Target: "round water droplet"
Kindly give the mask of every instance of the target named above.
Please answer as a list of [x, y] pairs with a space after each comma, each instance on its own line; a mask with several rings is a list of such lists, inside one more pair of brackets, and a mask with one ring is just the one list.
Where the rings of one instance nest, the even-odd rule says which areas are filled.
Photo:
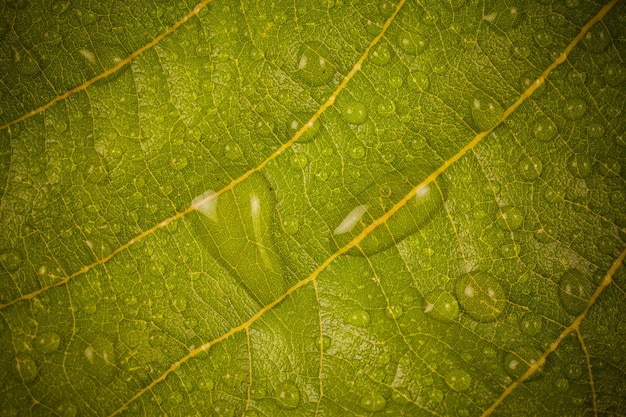
[[542, 171], [543, 166], [541, 160], [536, 157], [534, 158], [523, 158], [520, 162], [518, 166], [520, 174], [522, 178], [528, 181], [534, 180], [540, 176]]
[[383, 396], [376, 392], [370, 392], [365, 394], [360, 398], [359, 402], [359, 406], [364, 410], [370, 412], [376, 412], [381, 410], [385, 408], [386, 404], [386, 400]]
[[364, 147], [362, 146], [353, 146], [349, 151], [349, 156], [353, 159], [362, 159], [365, 155], [366, 152]]
[[56, 333], [52, 332], [48, 332], [40, 335], [35, 339], [35, 345], [37, 349], [41, 352], [45, 354], [51, 353], [55, 351], [59, 348], [60, 342], [60, 336]]
[[428, 316], [436, 320], [444, 322], [452, 322], [457, 319], [459, 311], [459, 306], [456, 298], [450, 293], [443, 291], [433, 291], [425, 296], [426, 308], [425, 306], [424, 313]]
[[567, 100], [563, 109], [563, 113], [564, 117], [570, 120], [574, 120], [578, 119], [584, 115], [587, 109], [586, 102], [582, 98], [578, 97], [572, 97]]
[[389, 353], [387, 352], [383, 352], [378, 356], [377, 361], [378, 364], [384, 365], [388, 364], [391, 360], [391, 357]]
[[415, 55], [425, 50], [427, 45], [427, 42], [425, 37], [417, 32], [401, 31], [398, 36], [397, 41], [398, 44], [402, 50], [409, 54]]
[[376, 108], [377, 109], [377, 113], [382, 116], [388, 116], [394, 113], [395, 111], [395, 106], [393, 102], [393, 101], [385, 99], [381, 99], [378, 104]]
[[305, 154], [301, 153], [297, 153], [291, 156], [290, 163], [291, 167], [300, 170], [304, 168], [308, 165], [308, 158]]
[[547, 31], [535, 31], [534, 35], [535, 39], [536, 42], [538, 46], [546, 48], [551, 46], [553, 43], [553, 37], [551, 32]]
[[513, 231], [518, 229], [521, 227], [524, 218], [520, 211], [515, 208], [511, 208], [500, 215], [497, 221], [499, 227], [504, 230], [509, 230]]
[[500, 104], [485, 94], [483, 93], [479, 93], [474, 96], [471, 105], [471, 110], [473, 119], [476, 126], [479, 130], [484, 131], [496, 126], [499, 122], [504, 112]]
[[8, 249], [10, 250], [0, 251], [0, 261], [6, 270], [10, 272], [16, 271], [21, 265], [23, 257], [22, 253], [18, 250], [14, 249]]
[[235, 406], [224, 400], [219, 400], [214, 403], [212, 407], [214, 413], [211, 415], [222, 417], [235, 417]]
[[564, 392], [568, 391], [569, 387], [569, 383], [567, 379], [563, 378], [559, 378], [554, 382], [554, 386], [556, 390], [560, 392]]
[[362, 103], [358, 102], [351, 102], [345, 106], [341, 112], [343, 119], [347, 122], [351, 124], [361, 124], [366, 121], [367, 117], [367, 110], [366, 106]]
[[184, 312], [187, 308], [187, 303], [185, 299], [179, 297], [175, 297], [171, 299], [170, 304], [173, 311], [180, 313], [180, 312]]
[[534, 232], [534, 236], [537, 241], [541, 243], [548, 243], [552, 242], [555, 238], [546, 230], [547, 229], [543, 227], [538, 229]]
[[224, 151], [226, 157], [231, 160], [236, 160], [242, 157], [242, 152], [239, 146], [235, 143], [230, 143], [225, 146]]
[[583, 40], [583, 45], [591, 52], [597, 53], [602, 52], [606, 49], [611, 42], [611, 36], [608, 30], [602, 22], [598, 22], [584, 35]]
[[377, 47], [371, 54], [371, 62], [377, 65], [382, 66], [386, 65], [390, 61], [391, 55], [387, 46], [383, 44]]
[[298, 69], [296, 73], [300, 78], [314, 86], [319, 86], [328, 83], [332, 78], [335, 71], [333, 66], [329, 63], [328, 58], [329, 54], [327, 49], [323, 45], [316, 43], [303, 45], [300, 50], [298, 65]]
[[407, 84], [410, 89], [420, 91], [427, 91], [429, 86], [429, 77], [424, 73], [420, 71], [411, 71], [407, 77]]
[[63, 417], [75, 417], [77, 414], [77, 407], [72, 403], [68, 401], [64, 401], [54, 408], [54, 410], [58, 416]]
[[454, 390], [460, 392], [466, 391], [470, 388], [472, 380], [471, 376], [467, 372], [460, 368], [456, 368], [451, 370], [446, 373], [445, 378], [446, 383]]
[[515, 258], [519, 256], [520, 250], [520, 246], [514, 243], [511, 243], [500, 246], [499, 252], [500, 254], [503, 258]]
[[456, 287], [457, 298], [466, 313], [475, 320], [483, 322], [492, 322], [502, 315], [506, 307], [506, 296], [502, 287], [494, 276], [486, 272], [480, 271], [480, 272], [464, 275], [457, 280]]
[[542, 330], [543, 320], [540, 316], [532, 312], [528, 312], [521, 318], [520, 322], [520, 326], [522, 333], [529, 335], [536, 335]]
[[411, 395], [409, 391], [405, 388], [399, 387], [400, 388], [395, 388], [392, 394], [391, 398], [393, 402], [400, 405], [404, 405], [411, 401]]
[[615, 62], [611, 62], [605, 67], [603, 72], [603, 76], [607, 84], [612, 87], [618, 87], [624, 85], [624, 82], [626, 82], [626, 70], [622, 64]]
[[20, 355], [15, 357], [14, 362], [14, 368], [17, 373], [17, 377], [22, 381], [26, 383], [33, 381], [37, 377], [38, 373], [38, 368], [36, 363], [34, 359], [27, 355]]
[[297, 217], [296, 216], [288, 215], [281, 222], [283, 229], [287, 234], [292, 235], [298, 232], [299, 228], [299, 222]]
[[107, 340], [102, 338], [98, 338], [84, 349], [83, 354], [86, 361], [82, 369], [89, 374], [102, 380], [108, 382], [117, 370], [115, 362], [116, 362], [116, 356], [113, 344]]
[[553, 139], [557, 135], [558, 130], [555, 124], [551, 120], [544, 118], [538, 122], [534, 126], [533, 132], [536, 139], [542, 142], [547, 142]]
[[579, 379], [582, 375], [583, 371], [581, 366], [576, 364], [569, 364], [565, 369], [565, 373], [566, 377], [574, 381]]
[[590, 283], [580, 271], [573, 269], [567, 271], [562, 274], [559, 284], [559, 294], [562, 305], [567, 312], [573, 315], [578, 315], [583, 312], [587, 305], [592, 292]]
[[574, 154], [568, 158], [567, 163], [567, 169], [573, 176], [581, 178], [585, 178], [589, 176], [592, 171], [593, 163], [591, 159], [587, 155], [581, 154]]
[[401, 76], [397, 75], [391, 75], [393, 76], [389, 77], [388, 82], [391, 87], [395, 89], [397, 89], [401, 87], [403, 83], [403, 80]]
[[563, 200], [563, 195], [560, 194], [555, 190], [551, 188], [546, 188], [545, 192], [544, 193], [544, 197], [546, 201], [552, 204], [559, 202]]
[[[529, 345], [520, 345], [511, 352], [509, 352], [505, 355], [503, 363], [505, 371], [512, 379], [517, 380], [541, 357], [541, 352], [533, 346]], [[542, 366], [528, 379], [535, 379], [542, 375], [543, 364]]]
[[367, 327], [370, 323], [370, 315], [366, 311], [362, 310], [356, 310], [351, 312], [347, 318], [347, 322], [355, 326], [362, 327]]
[[276, 390], [276, 395], [275, 400], [281, 408], [288, 409], [294, 409], [298, 407], [300, 402], [300, 394], [299, 390], [297, 386], [293, 381], [287, 380], [279, 384]]
[[396, 319], [402, 316], [403, 312], [403, 310], [402, 306], [398, 305], [392, 305], [387, 307], [385, 313], [388, 318], [392, 319]]

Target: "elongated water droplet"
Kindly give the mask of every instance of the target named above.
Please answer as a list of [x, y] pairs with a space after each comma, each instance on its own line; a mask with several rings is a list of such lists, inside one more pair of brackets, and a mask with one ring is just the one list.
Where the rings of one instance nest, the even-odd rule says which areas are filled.
[[376, 392], [369, 392], [360, 397], [359, 406], [364, 410], [370, 412], [376, 412], [381, 410], [385, 408], [386, 404], [386, 400], [383, 396]]
[[610, 33], [606, 27], [603, 22], [598, 22], [584, 35], [583, 40], [583, 44], [590, 52], [597, 53], [603, 52], [608, 46], [612, 41]]
[[579, 315], [587, 306], [589, 297], [591, 296], [591, 284], [583, 274], [579, 270], [572, 269], [563, 273], [560, 279], [559, 286], [559, 294], [562, 305], [567, 312], [573, 315]]
[[288, 234], [292, 235], [298, 232], [299, 228], [299, 222], [296, 216], [292, 216], [290, 215], [283, 218], [283, 219], [281, 223], [284, 231]]
[[370, 323], [370, 315], [366, 311], [362, 310], [355, 310], [350, 313], [347, 318], [347, 322], [355, 326], [360, 327], [367, 327]]
[[457, 298], [466, 313], [475, 320], [483, 322], [492, 322], [502, 315], [506, 307], [506, 295], [502, 287], [494, 276], [489, 273], [482, 271], [474, 273], [467, 274], [458, 279], [456, 285], [456, 292]]
[[37, 377], [38, 373], [38, 368], [37, 364], [33, 358], [29, 355], [23, 354], [15, 357], [14, 362], [14, 368], [17, 374], [17, 377], [22, 381], [26, 383], [31, 382]]
[[307, 124], [309, 119], [305, 114], [300, 114], [295, 118], [290, 120], [287, 124], [288, 136], [290, 140], [302, 127], [304, 123], [307, 125], [305, 130], [302, 134], [298, 139], [298, 142], [304, 143], [313, 141], [316, 137], [320, 130], [321, 123], [318, 118], [314, 123]]
[[335, 70], [328, 60], [329, 54], [327, 48], [320, 44], [316, 43], [312, 43], [301, 46], [298, 64], [298, 69], [296, 73], [300, 78], [314, 86], [319, 86], [328, 83], [333, 77]]
[[243, 182], [221, 195], [216, 200], [212, 191], [205, 192], [202, 196], [195, 199], [192, 205], [201, 214], [192, 218], [193, 228], [201, 238], [209, 252], [245, 286], [251, 296], [264, 305], [268, 304], [284, 293], [285, 289], [282, 262], [279, 255], [275, 250], [272, 231], [275, 209], [275, 202], [268, 183], [259, 173], [255, 173]]
[[288, 409], [294, 409], [298, 407], [300, 403], [300, 392], [297, 386], [294, 381], [287, 380], [279, 384], [276, 390], [275, 400], [281, 408]]
[[116, 355], [113, 344], [107, 340], [102, 338], [98, 338], [84, 349], [83, 354], [86, 361], [83, 368], [87, 373], [104, 381], [108, 381], [113, 376], [117, 369], [116, 366]]
[[456, 298], [450, 293], [443, 291], [434, 291], [425, 295], [425, 299], [426, 305], [423, 312], [428, 316], [436, 320], [444, 322], [453, 322], [457, 319], [459, 311], [459, 306]]

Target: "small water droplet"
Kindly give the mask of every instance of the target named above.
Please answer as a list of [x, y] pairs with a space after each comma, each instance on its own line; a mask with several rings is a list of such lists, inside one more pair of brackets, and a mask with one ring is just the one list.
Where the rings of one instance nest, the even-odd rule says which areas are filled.
[[568, 158], [567, 163], [567, 169], [573, 176], [581, 178], [586, 178], [591, 174], [593, 165], [592, 160], [587, 155], [581, 154], [574, 154]]
[[458, 279], [456, 285], [456, 290], [457, 298], [464, 310], [472, 319], [482, 322], [492, 322], [502, 315], [506, 307], [506, 295], [503, 288], [492, 274], [482, 271], [476, 273], [466, 274]]
[[429, 87], [429, 79], [428, 75], [420, 71], [411, 71], [407, 77], [407, 84], [410, 89], [420, 91], [427, 91]]
[[397, 42], [401, 49], [407, 53], [412, 55], [416, 55], [420, 53], [426, 49], [427, 45], [426, 38], [422, 35], [416, 32], [402, 31], [398, 34]]
[[546, 201], [552, 204], [559, 202], [563, 200], [563, 195], [551, 188], [546, 188], [545, 192], [544, 193], [544, 197]]
[[550, 47], [553, 43], [553, 36], [551, 32], [547, 31], [535, 31], [534, 37], [536, 42], [538, 46], [546, 48]]
[[370, 315], [366, 311], [362, 310], [355, 310], [350, 313], [347, 318], [348, 323], [358, 327], [367, 327], [370, 323]]
[[287, 380], [279, 384], [276, 390], [276, 395], [275, 400], [281, 408], [286, 409], [294, 409], [298, 407], [300, 402], [300, 394], [299, 390], [297, 386], [294, 381]]
[[290, 159], [290, 164], [292, 168], [300, 170], [304, 168], [308, 165], [308, 158], [306, 154], [300, 153], [295, 153]]
[[356, 147], [352, 147], [349, 151], [349, 156], [353, 159], [362, 159], [365, 155], [366, 152], [364, 147], [362, 146], [354, 146]]
[[569, 364], [565, 369], [565, 373], [566, 377], [574, 381], [579, 380], [579, 379], [582, 375], [583, 371], [581, 366], [576, 364]]
[[564, 117], [570, 120], [575, 120], [580, 118], [586, 113], [587, 107], [586, 101], [579, 97], [572, 97], [567, 100], [563, 109], [563, 113]]
[[387, 364], [391, 361], [391, 357], [389, 353], [388, 352], [384, 352], [380, 354], [377, 359], [378, 364], [382, 365], [386, 365]]
[[622, 64], [615, 62], [607, 64], [603, 71], [603, 76], [607, 84], [612, 87], [618, 87], [623, 85], [626, 80], [626, 70]]
[[327, 336], [323, 336], [322, 339], [322, 346], [324, 351], [326, 351], [330, 348], [332, 344], [332, 340], [331, 338]]
[[[504, 358], [503, 363], [505, 371], [512, 379], [517, 380], [541, 357], [541, 352], [533, 346], [529, 345], [520, 345], [514, 349], [514, 351], [507, 352]], [[535, 379], [542, 375], [543, 364], [529, 379]]]
[[556, 125], [549, 118], [543, 118], [535, 124], [533, 132], [536, 139], [542, 142], [547, 142], [554, 138], [558, 131]]
[[287, 234], [292, 235], [298, 232], [299, 228], [299, 222], [297, 217], [292, 215], [287, 215], [289, 216], [284, 217], [281, 223], [283, 228], [283, 229]]
[[17, 377], [22, 381], [26, 383], [31, 382], [37, 377], [38, 373], [38, 369], [37, 364], [31, 356], [27, 355], [17, 355], [14, 360], [14, 368], [17, 373]]
[[345, 121], [351, 124], [361, 124], [367, 120], [367, 109], [365, 105], [360, 102], [355, 101], [347, 104], [341, 111], [342, 116]]
[[521, 227], [524, 218], [521, 212], [515, 208], [511, 208], [500, 215], [497, 221], [499, 227], [504, 230], [509, 230], [513, 231], [518, 229]]
[[471, 376], [464, 370], [459, 368], [455, 368], [447, 372], [445, 376], [445, 380], [448, 385], [454, 390], [460, 392], [466, 391], [470, 388], [472, 381]]
[[519, 256], [520, 252], [520, 247], [518, 244], [514, 243], [508, 243], [510, 244], [505, 244], [501, 246], [500, 245], [499, 252], [500, 254], [503, 258], [508, 259], [515, 258]]
[[399, 89], [402, 85], [403, 84], [403, 80], [401, 76], [397, 75], [391, 75], [393, 76], [389, 77], [388, 82], [391, 87], [395, 89]]
[[542, 171], [543, 166], [541, 160], [536, 157], [534, 158], [523, 158], [518, 165], [521, 177], [526, 180], [530, 181], [534, 180], [540, 176]]
[[382, 116], [388, 116], [394, 113], [395, 111], [395, 106], [393, 102], [393, 101], [385, 99], [381, 99], [378, 104], [376, 108], [377, 109], [377, 113]]
[[424, 296], [426, 304], [424, 311], [426, 315], [436, 320], [444, 322], [452, 322], [457, 319], [459, 311], [459, 307], [457, 299], [450, 293], [443, 291], [433, 291]]
[[476, 126], [479, 130], [484, 131], [496, 126], [499, 122], [502, 116], [504, 111], [499, 103], [483, 93], [479, 93], [474, 96], [471, 105], [471, 110], [473, 119]]
[[76, 416], [78, 411], [76, 406], [72, 403], [68, 401], [63, 401], [65, 402], [62, 402], [54, 408], [55, 414], [61, 417], [74, 417]]
[[16, 271], [21, 265], [23, 257], [22, 253], [16, 249], [8, 249], [0, 252], [0, 261], [4, 267], [7, 271], [12, 272]]
[[411, 401], [411, 395], [409, 391], [405, 388], [399, 387], [393, 390], [391, 398], [393, 402], [400, 405], [404, 405]]
[[53, 332], [47, 332], [49, 333], [44, 333], [38, 336], [35, 340], [35, 347], [41, 352], [45, 354], [51, 353], [56, 351], [59, 347], [60, 343], [60, 337], [57, 333]]
[[543, 320], [540, 316], [532, 312], [528, 312], [521, 318], [520, 322], [520, 326], [522, 333], [529, 335], [536, 335], [542, 330]]
[[323, 45], [316, 43], [312, 43], [301, 46], [298, 64], [298, 69], [296, 73], [300, 78], [314, 86], [320, 86], [329, 82], [332, 78], [335, 72], [334, 68], [328, 60], [329, 52]]
[[171, 299], [170, 304], [173, 311], [179, 313], [185, 311], [187, 308], [187, 303], [185, 299], [176, 297]]
[[[303, 143], [308, 142], [314, 140], [320, 130], [320, 125], [321, 123], [318, 118], [315, 122], [309, 125], [298, 139], [298, 141]], [[289, 138], [292, 138], [302, 127], [302, 123], [297, 119], [293, 119], [287, 123], [287, 127]], [[300, 115], [299, 118], [303, 120], [307, 120], [306, 115]]]
[[383, 396], [376, 392], [369, 392], [360, 397], [359, 406], [364, 410], [370, 412], [376, 412], [381, 410], [385, 408], [386, 404], [386, 400]]
[[222, 417], [235, 417], [235, 406], [224, 400], [217, 400], [212, 406], [214, 413], [211, 415]]
[[402, 306], [398, 305], [392, 305], [387, 307], [385, 313], [388, 318], [393, 319], [397, 319], [402, 316], [403, 312], [403, 310]]
[[589, 297], [591, 296], [591, 284], [580, 271], [573, 269], [564, 272], [560, 278], [559, 287], [559, 294], [562, 305], [567, 312], [575, 316], [583, 312], [587, 305]]
[[231, 160], [236, 160], [242, 157], [243, 155], [240, 147], [235, 143], [230, 143], [225, 146], [224, 151], [226, 157]]
[[538, 229], [534, 232], [534, 236], [537, 241], [541, 243], [548, 243], [552, 242], [555, 238], [546, 230], [547, 229], [543, 227]]
[[386, 65], [390, 61], [391, 55], [386, 45], [381, 44], [372, 52], [371, 57], [371, 62], [377, 65], [382, 66]]
[[596, 53], [603, 52], [608, 46], [612, 41], [610, 33], [606, 27], [602, 22], [598, 22], [584, 35], [583, 40], [583, 45], [591, 52]]

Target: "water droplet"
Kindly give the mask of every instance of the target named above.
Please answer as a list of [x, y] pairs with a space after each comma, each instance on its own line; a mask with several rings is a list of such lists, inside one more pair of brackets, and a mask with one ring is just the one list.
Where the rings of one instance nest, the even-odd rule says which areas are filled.
[[403, 84], [403, 80], [401, 76], [397, 75], [391, 75], [393, 76], [389, 77], [388, 82], [391, 87], [395, 89], [399, 89], [402, 85]]
[[67, 401], [64, 401], [54, 408], [55, 414], [61, 417], [74, 417], [76, 416], [78, 411], [76, 406], [72, 403]]
[[185, 311], [187, 308], [187, 303], [185, 299], [183, 298], [178, 298], [174, 297], [170, 302], [171, 307], [173, 311], [179, 313]]
[[360, 102], [354, 101], [346, 104], [341, 111], [342, 116], [345, 121], [351, 124], [361, 124], [367, 120], [367, 109], [365, 105]]
[[281, 223], [283, 228], [283, 229], [287, 234], [292, 235], [298, 232], [299, 228], [299, 222], [297, 217], [292, 215], [287, 215], [289, 216], [284, 217]]
[[547, 142], [554, 138], [558, 131], [556, 126], [550, 119], [546, 118], [542, 118], [540, 121], [535, 124], [533, 133], [536, 139], [542, 142]]
[[48, 332], [40, 335], [35, 339], [35, 345], [38, 350], [43, 353], [46, 354], [54, 352], [59, 348], [60, 342], [60, 336], [56, 333], [52, 332]]
[[504, 290], [495, 277], [491, 274], [486, 272], [480, 271], [480, 272], [464, 275], [457, 280], [456, 287], [456, 292], [457, 298], [466, 313], [475, 320], [483, 322], [492, 322], [502, 315], [506, 307], [506, 296]]
[[214, 413], [211, 415], [222, 417], [235, 417], [235, 406], [224, 400], [219, 400], [214, 403], [212, 407]]
[[395, 111], [395, 106], [393, 102], [393, 101], [385, 99], [381, 99], [376, 108], [377, 109], [377, 113], [382, 116], [388, 116], [394, 113]]
[[392, 305], [387, 307], [385, 312], [388, 318], [393, 319], [397, 319], [402, 316], [403, 312], [403, 310], [402, 306], [398, 305]]
[[240, 147], [235, 143], [229, 143], [225, 145], [224, 149], [224, 153], [226, 157], [230, 160], [235, 160], [240, 159], [243, 155]]
[[276, 395], [275, 400], [281, 408], [286, 409], [294, 409], [298, 407], [300, 402], [300, 394], [299, 390], [297, 386], [293, 381], [287, 380], [279, 384], [276, 390]]
[[574, 381], [579, 380], [579, 379], [582, 375], [583, 371], [581, 366], [579, 365], [573, 364], [569, 364], [565, 369], [565, 373], [566, 377]]
[[420, 71], [411, 71], [407, 77], [407, 84], [410, 89], [420, 91], [427, 91], [429, 87], [429, 79], [428, 75]]
[[477, 93], [472, 100], [472, 117], [477, 128], [482, 131], [485, 131], [494, 127], [498, 124], [504, 112], [501, 106], [494, 100], [485, 94], [483, 93]]
[[[321, 123], [318, 118], [315, 122], [309, 125], [298, 139], [298, 141], [303, 143], [308, 142], [314, 140], [320, 130], [320, 125]], [[292, 138], [302, 127], [302, 123], [297, 119], [294, 119], [287, 123], [289, 138]], [[303, 120], [309, 120], [303, 114], [298, 117]]]
[[570, 120], [574, 120], [578, 119], [584, 115], [587, 109], [586, 102], [582, 98], [578, 97], [572, 97], [567, 100], [564, 107], [563, 112], [564, 117]]
[[443, 291], [433, 291], [424, 296], [426, 305], [424, 312], [427, 316], [431, 317], [436, 320], [444, 322], [452, 322], [457, 319], [459, 311], [459, 306], [456, 298], [450, 293]]
[[392, 392], [391, 398], [393, 402], [400, 405], [404, 405], [411, 401], [411, 395], [407, 389], [405, 388], [399, 387], [394, 389]]
[[[541, 357], [541, 352], [533, 346], [527, 345], [519, 345], [513, 352], [509, 352], [505, 355], [503, 363], [506, 372], [512, 379], [517, 380]], [[543, 364], [542, 366], [528, 379], [535, 379], [542, 375]]]
[[370, 315], [366, 311], [362, 310], [355, 310], [350, 313], [347, 318], [348, 323], [358, 327], [367, 327], [370, 323]]
[[514, 243], [509, 243], [511, 244], [505, 244], [501, 246], [500, 247], [499, 252], [502, 257], [506, 259], [509, 259], [518, 257], [520, 253], [520, 246]]
[[308, 165], [308, 158], [305, 154], [301, 153], [297, 153], [293, 155], [292, 156], [290, 160], [290, 164], [292, 168], [300, 170], [304, 168]]
[[9, 250], [0, 251], [0, 261], [4, 267], [7, 271], [12, 272], [16, 271], [21, 265], [23, 257], [22, 253], [18, 250], [14, 249], [7, 249]]
[[561, 392], [565, 392], [569, 390], [569, 383], [567, 379], [563, 378], [559, 378], [554, 382], [554, 386], [557, 391]]
[[323, 45], [316, 43], [311, 43], [302, 46], [300, 50], [298, 65], [298, 69], [296, 73], [300, 78], [314, 86], [319, 86], [328, 83], [332, 78], [335, 72], [334, 68], [328, 60], [329, 52]]
[[513, 231], [518, 229], [521, 227], [524, 218], [520, 211], [515, 208], [511, 208], [500, 215], [497, 221], [499, 227], [504, 230], [509, 230]]
[[535, 31], [534, 37], [536, 42], [538, 46], [546, 48], [550, 47], [553, 43], [553, 36], [551, 32], [547, 31]]
[[573, 315], [577, 315], [583, 312], [587, 305], [589, 297], [591, 296], [591, 287], [590, 283], [580, 271], [573, 269], [567, 271], [562, 274], [559, 284], [559, 294], [562, 305], [567, 312]]
[[99, 378], [106, 382], [113, 376], [116, 371], [116, 356], [113, 344], [107, 340], [102, 338], [98, 338], [85, 348], [83, 352], [86, 362], [82, 369], [89, 374]]
[[260, 173], [255, 173], [229, 191], [212, 200], [210, 210], [203, 210], [201, 203], [191, 203], [196, 207], [200, 215], [191, 217], [196, 234], [210, 253], [245, 286], [251, 296], [264, 305], [268, 304], [284, 293], [285, 287], [281, 257], [276, 251], [272, 232], [275, 215], [275, 201], [269, 184]]
[[362, 146], [354, 146], [356, 147], [352, 147], [349, 151], [349, 156], [353, 159], [362, 159], [365, 155], [366, 152], [364, 147]]
[[331, 338], [327, 336], [323, 336], [322, 339], [322, 346], [324, 351], [326, 351], [330, 348], [332, 344], [332, 340]]
[[541, 243], [549, 243], [553, 241], [554, 241], [554, 237], [547, 229], [543, 227], [538, 229], [534, 232], [534, 236], [537, 241]]
[[584, 35], [583, 40], [583, 45], [591, 52], [598, 53], [604, 51], [612, 41], [610, 33], [602, 22], [598, 22]]
[[626, 80], [626, 70], [622, 64], [616, 62], [608, 63], [604, 69], [603, 74], [605, 81], [609, 86], [614, 87], [618, 87], [623, 85]]
[[378, 46], [371, 54], [371, 62], [377, 65], [382, 66], [386, 65], [390, 61], [391, 55], [387, 46], [383, 44]]
[[544, 193], [544, 197], [546, 201], [552, 204], [559, 202], [563, 200], [563, 196], [553, 189], [551, 188], [546, 188], [545, 192]]
[[581, 178], [586, 178], [591, 174], [593, 165], [592, 160], [587, 155], [581, 154], [574, 154], [568, 158], [567, 163], [567, 169], [573, 176]]
[[534, 180], [540, 176], [542, 171], [543, 166], [541, 160], [535, 157], [536, 158], [523, 158], [518, 165], [521, 177], [526, 180], [530, 181]]
[[[513, 45], [512, 44], [510, 53], [512, 57], [518, 59], [522, 60], [526, 60], [530, 56], [531, 50], [529, 46], [527, 45], [521, 44], [519, 45]], [[526, 87], [524, 89], [528, 87], [526, 85]]]
[[542, 330], [543, 320], [540, 316], [532, 312], [528, 312], [521, 318], [520, 322], [520, 326], [522, 333], [529, 335], [536, 335]]
[[34, 359], [28, 355], [17, 355], [14, 360], [14, 368], [17, 373], [17, 377], [22, 381], [26, 383], [33, 381], [37, 377], [38, 373], [38, 368], [36, 363]]
[[183, 169], [187, 166], [188, 162], [186, 157], [182, 157], [178, 158], [173, 158], [171, 161], [171, 166], [175, 169], [179, 171]]
[[402, 50], [409, 54], [416, 55], [421, 52], [425, 50], [427, 45], [426, 38], [422, 35], [416, 32], [401, 31], [398, 36], [397, 40], [398, 44]]
[[445, 378], [446, 383], [454, 390], [460, 392], [467, 391], [470, 387], [472, 382], [472, 378], [467, 372], [460, 368], [456, 368], [451, 370], [446, 373]]
[[386, 405], [386, 401], [384, 397], [376, 392], [369, 392], [360, 397], [359, 406], [364, 410], [370, 412], [376, 412], [384, 409]]

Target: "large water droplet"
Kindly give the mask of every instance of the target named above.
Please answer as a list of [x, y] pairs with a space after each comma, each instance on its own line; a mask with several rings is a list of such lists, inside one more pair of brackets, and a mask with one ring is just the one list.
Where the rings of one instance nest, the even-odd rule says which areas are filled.
[[27, 383], [33, 381], [37, 377], [38, 373], [38, 368], [36, 363], [34, 359], [30, 356], [25, 354], [16, 356], [14, 360], [14, 368], [17, 373], [18, 378], [20, 378], [23, 382]]
[[565, 118], [572, 120], [578, 119], [584, 115], [587, 109], [587, 104], [582, 98], [578, 97], [572, 97], [567, 100], [563, 109], [563, 114]]
[[300, 402], [300, 394], [299, 390], [297, 386], [294, 381], [287, 380], [279, 384], [276, 390], [276, 395], [275, 400], [281, 408], [288, 409], [294, 409], [298, 407]]
[[528, 335], [536, 335], [542, 330], [543, 320], [540, 316], [532, 312], [528, 312], [521, 318], [520, 323], [520, 327], [522, 332]]
[[329, 63], [328, 58], [329, 54], [327, 49], [323, 45], [316, 43], [312, 43], [301, 46], [298, 65], [297, 75], [304, 80], [314, 86], [319, 86], [328, 83], [333, 77], [335, 70], [333, 66]]
[[429, 86], [429, 79], [428, 75], [420, 71], [411, 71], [407, 77], [407, 84], [409, 88], [415, 90], [420, 91], [424, 91], [428, 90]]
[[363, 310], [354, 310], [348, 315], [347, 320], [348, 323], [359, 327], [367, 327], [370, 323], [370, 314]]
[[591, 295], [591, 284], [580, 271], [574, 269], [566, 271], [562, 275], [559, 284], [559, 294], [562, 305], [567, 312], [573, 315], [577, 315], [583, 312], [588, 303], [588, 300]]
[[473, 98], [471, 106], [472, 117], [477, 128], [482, 131], [485, 131], [494, 127], [498, 124], [504, 112], [499, 103], [498, 103], [490, 97], [483, 93], [477, 93]]
[[364, 410], [370, 412], [376, 412], [381, 410], [385, 408], [386, 404], [386, 400], [383, 396], [376, 392], [369, 392], [360, 397], [359, 406]]
[[21, 265], [23, 257], [22, 253], [18, 250], [14, 249], [7, 249], [9, 250], [0, 251], [0, 261], [6, 270], [10, 272], [16, 271]]
[[506, 296], [502, 287], [494, 276], [484, 271], [465, 275], [458, 279], [456, 285], [456, 292], [457, 298], [466, 313], [475, 320], [483, 322], [492, 322], [502, 315], [506, 307]]
[[210, 191], [206, 198], [202, 198], [206, 193], [194, 200], [191, 205], [201, 214], [192, 217], [193, 227], [209, 252], [245, 286], [251, 296], [264, 305], [268, 304], [284, 293], [285, 288], [282, 261], [275, 249], [272, 230], [275, 216], [275, 202], [268, 183], [259, 173], [255, 173], [229, 191], [215, 198]]
[[[515, 380], [519, 379], [541, 356], [541, 352], [533, 346], [529, 345], [520, 345], [513, 351], [506, 354], [503, 361], [504, 369], [509, 376]], [[542, 375], [543, 364], [542, 366], [528, 379], [535, 379]]]
[[60, 337], [57, 333], [53, 332], [47, 332], [49, 333], [44, 333], [38, 336], [35, 340], [35, 345], [37, 349], [41, 352], [45, 354], [51, 353], [55, 351], [59, 348], [60, 342]]
[[386, 45], [381, 44], [372, 52], [371, 57], [371, 62], [377, 65], [382, 66], [386, 65], [390, 61], [391, 55]]
[[449, 371], [445, 374], [445, 380], [448, 385], [454, 390], [460, 392], [466, 391], [470, 388], [472, 381], [471, 376], [464, 369], [456, 368]]
[[534, 180], [540, 176], [542, 171], [543, 166], [541, 160], [535, 157], [536, 158], [523, 158], [518, 165], [520, 174], [522, 178], [528, 181]]
[[581, 154], [574, 154], [568, 158], [567, 163], [567, 168], [570, 173], [576, 177], [582, 178], [586, 178], [590, 175], [592, 171], [593, 163], [591, 159], [587, 155]]
[[361, 124], [367, 120], [367, 110], [366, 106], [362, 103], [357, 101], [353, 101], [346, 104], [341, 110], [341, 114], [344, 120], [349, 123], [354, 124]]
[[504, 230], [509, 230], [513, 231], [518, 229], [521, 227], [524, 218], [521, 212], [515, 208], [511, 208], [500, 215], [497, 221], [499, 227]]
[[436, 320], [444, 322], [452, 322], [457, 319], [459, 311], [459, 307], [457, 299], [451, 294], [445, 291], [433, 291], [424, 296], [426, 304], [424, 311], [426, 315]]
[[[434, 183], [425, 186], [421, 186], [413, 198], [386, 221], [384, 227], [379, 227], [372, 231], [359, 245], [361, 250], [354, 249], [348, 253], [357, 255], [371, 255], [387, 248], [401, 241], [408, 236], [414, 233], [436, 212], [443, 206], [442, 194], [444, 190], [440, 191]], [[334, 239], [339, 248], [344, 245], [357, 235], [374, 219], [378, 218], [388, 211], [397, 202], [412, 190], [412, 186], [402, 174], [396, 173], [381, 178], [357, 196], [360, 205], [346, 210], [346, 217], [337, 221], [338, 225], [343, 227], [335, 229]]]

